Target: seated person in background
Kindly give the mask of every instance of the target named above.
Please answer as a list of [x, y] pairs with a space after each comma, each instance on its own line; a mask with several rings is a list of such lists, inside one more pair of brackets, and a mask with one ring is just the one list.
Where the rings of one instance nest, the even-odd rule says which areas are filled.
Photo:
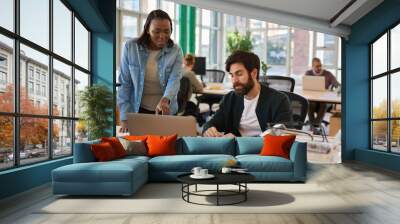
[[[191, 54], [187, 54], [184, 58], [182, 66], [183, 70], [183, 76], [181, 82], [180, 90], [178, 93], [178, 115], [185, 116], [194, 116], [199, 124], [201, 125], [205, 122], [204, 118], [200, 115], [200, 111], [196, 104], [191, 101], [190, 100], [193, 92], [203, 92], [203, 84], [197, 79], [196, 75], [193, 71], [195, 61], [195, 57]], [[189, 80], [187, 81], [183, 79]]]
[[260, 62], [258, 56], [253, 53], [242, 51], [236, 51], [226, 59], [226, 69], [230, 74], [234, 90], [225, 95], [220, 104], [219, 108], [213, 117], [204, 125], [203, 132], [203, 136], [208, 137], [220, 137], [249, 136], [257, 136], [267, 129], [269, 123], [290, 123], [292, 120], [291, 106], [288, 98], [285, 94], [260, 84], [258, 80], [259, 76]]
[[189, 96], [189, 100], [190, 99], [193, 92], [202, 92], [203, 90], [203, 84], [197, 79], [196, 75], [193, 71], [193, 69], [195, 62], [195, 58], [192, 54], [188, 54], [184, 57], [183, 64], [183, 77], [187, 77], [190, 81], [192, 89], [192, 91]]
[[[305, 75], [316, 76], [324, 76], [325, 78], [325, 89], [334, 88], [338, 87], [340, 85], [332, 73], [326, 70], [322, 69], [321, 59], [315, 57], [315, 58], [312, 59], [312, 69], [307, 71], [306, 71]], [[309, 108], [308, 115], [311, 129], [314, 130], [314, 127], [319, 127], [325, 114], [326, 108], [327, 110], [327, 105], [326, 103], [314, 102], [309, 102]], [[315, 113], [317, 113], [317, 115], [315, 118]]]

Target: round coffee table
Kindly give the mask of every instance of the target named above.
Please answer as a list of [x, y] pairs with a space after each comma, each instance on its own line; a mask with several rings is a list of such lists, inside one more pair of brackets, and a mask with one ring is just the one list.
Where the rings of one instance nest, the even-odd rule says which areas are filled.
[[[187, 202], [190, 203], [202, 205], [217, 205], [217, 206], [238, 204], [247, 200], [247, 193], [249, 190], [246, 184], [253, 181], [256, 179], [253, 175], [246, 173], [231, 173], [225, 174], [219, 173], [213, 174], [215, 177], [211, 179], [194, 179], [190, 177], [191, 173], [179, 175], [177, 178], [182, 184], [182, 199]], [[216, 204], [206, 204], [194, 202], [190, 200], [190, 196], [216, 197]], [[234, 196], [240, 196], [239, 200], [229, 203], [221, 203], [221, 197], [231, 197]], [[198, 190], [196, 185], [216, 185], [216, 190]], [[234, 185], [238, 186], [237, 190], [228, 190], [220, 189], [220, 185]], [[194, 186], [192, 185], [196, 186], [194, 191], [190, 191], [190, 186]], [[214, 192], [216, 194], [205, 194], [210, 192]]]

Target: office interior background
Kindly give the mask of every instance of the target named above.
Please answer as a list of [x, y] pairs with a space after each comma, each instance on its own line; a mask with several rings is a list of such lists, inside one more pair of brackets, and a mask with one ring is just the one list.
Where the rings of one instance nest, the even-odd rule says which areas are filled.
[[[92, 30], [79, 14], [73, 11], [74, 3], [66, 4], [60, 0], [18, 0], [1, 0], [0, 12], [0, 170], [9, 171], [29, 165], [45, 163], [52, 160], [71, 158], [74, 142], [85, 140], [85, 127], [79, 121], [79, 92], [92, 83], [105, 81], [99, 71], [105, 59], [96, 59], [97, 55], [91, 54], [105, 50], [98, 47], [103, 41], [115, 44], [115, 56], [114, 60], [115, 70], [118, 71], [121, 45], [129, 38], [137, 36], [141, 31], [147, 14], [153, 9], [160, 8], [168, 12], [174, 21], [173, 39], [179, 43], [187, 39], [188, 31], [181, 27], [181, 12], [194, 12], [195, 30], [188, 38], [194, 40], [193, 44], [183, 48], [185, 53], [190, 52], [207, 58], [207, 68], [223, 69], [227, 55], [225, 43], [228, 34], [236, 29], [242, 34], [251, 33], [255, 51], [263, 61], [270, 65], [269, 75], [283, 75], [295, 78], [297, 86], [302, 84], [300, 78], [311, 65], [311, 58], [320, 57], [324, 66], [334, 74], [343, 85], [344, 111], [344, 128], [342, 136], [345, 150], [342, 156], [346, 159], [358, 158], [376, 165], [395, 164], [399, 157], [400, 147], [400, 93], [396, 88], [400, 83], [400, 26], [395, 14], [389, 14], [391, 20], [377, 22], [366, 35], [364, 31], [374, 14], [356, 24], [352, 35], [347, 40], [337, 36], [228, 14], [203, 8], [192, 7], [165, 0], [121, 0], [116, 2], [115, 11], [115, 21], [106, 19], [106, 23], [115, 22], [116, 40], [112, 43], [112, 37], [105, 37]], [[112, 77], [111, 83], [115, 84], [118, 72], [112, 75], [113, 65], [106, 64], [106, 68], [103, 76]], [[380, 15], [395, 4], [390, 1], [375, 12]], [[19, 2], [18, 10], [13, 2]], [[359, 43], [363, 44], [363, 49], [358, 48]], [[386, 165], [398, 170], [395, 165]], [[373, 154], [381, 151], [385, 154]]]

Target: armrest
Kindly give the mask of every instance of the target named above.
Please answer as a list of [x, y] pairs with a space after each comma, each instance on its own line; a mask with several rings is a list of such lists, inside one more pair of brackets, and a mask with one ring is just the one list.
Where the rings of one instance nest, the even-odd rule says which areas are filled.
[[291, 148], [290, 153], [290, 159], [293, 163], [294, 169], [294, 173], [293, 177], [295, 181], [304, 181], [306, 180], [307, 166], [307, 143], [301, 142], [294, 142]]
[[74, 146], [73, 159], [73, 163], [78, 163], [95, 162], [96, 160], [91, 150], [91, 145], [94, 144], [100, 143], [100, 141], [98, 140], [93, 140], [95, 141], [91, 141], [82, 143], [75, 143]]

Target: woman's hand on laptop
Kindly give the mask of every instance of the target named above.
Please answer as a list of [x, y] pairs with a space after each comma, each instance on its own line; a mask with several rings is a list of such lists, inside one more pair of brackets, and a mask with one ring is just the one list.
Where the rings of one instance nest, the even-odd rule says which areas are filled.
[[128, 121], [126, 120], [122, 120], [121, 122], [121, 126], [119, 132], [122, 133], [127, 133], [128, 131]]
[[203, 134], [204, 137], [223, 137], [224, 135], [224, 133], [223, 132], [219, 132], [215, 127], [211, 127], [207, 129]]
[[161, 113], [162, 115], [166, 115], [170, 114], [170, 112], [169, 103], [170, 103], [168, 98], [162, 97], [156, 108], [156, 114], [160, 114]]

